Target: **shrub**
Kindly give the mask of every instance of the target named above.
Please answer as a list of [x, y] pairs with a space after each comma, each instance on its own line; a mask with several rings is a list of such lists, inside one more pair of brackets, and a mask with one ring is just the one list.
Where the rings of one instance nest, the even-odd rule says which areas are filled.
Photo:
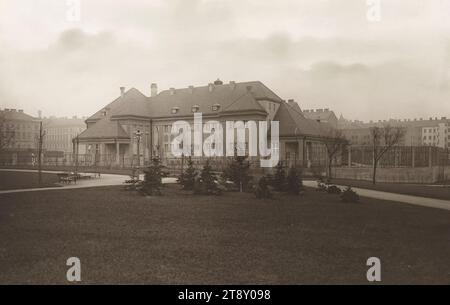
[[255, 192], [256, 198], [261, 199], [271, 198], [272, 196], [268, 186], [268, 182], [266, 177], [261, 177], [258, 182], [257, 187], [256, 185]]
[[328, 185], [326, 188], [327, 193], [332, 194], [339, 194], [341, 193], [341, 189], [335, 185]]
[[144, 170], [144, 179], [141, 190], [144, 194], [149, 195], [162, 195], [160, 190], [162, 186], [162, 178], [166, 175], [163, 171], [164, 166], [160, 164], [162, 163], [159, 158], [153, 158], [152, 163], [148, 168]]
[[359, 200], [359, 196], [356, 192], [352, 190], [350, 186], [349, 186], [341, 193], [340, 197], [343, 202], [352, 203], [358, 202]]
[[271, 184], [276, 191], [284, 191], [286, 188], [286, 175], [282, 162], [280, 161], [277, 165], [275, 169], [276, 169], [275, 173], [272, 177], [271, 182]]
[[224, 179], [232, 181], [236, 185], [240, 192], [244, 191], [249, 189], [249, 183], [252, 178], [249, 174], [250, 165], [247, 160], [247, 156], [239, 156], [235, 155], [232, 162], [230, 162], [227, 168], [225, 168], [222, 176]]
[[210, 194], [219, 195], [221, 192], [216, 182], [216, 177], [212, 173], [212, 169], [209, 163], [209, 160], [207, 160], [201, 172], [199, 177], [195, 179], [194, 188], [194, 192], [195, 194], [199, 194], [210, 195]]
[[291, 167], [289, 170], [288, 175], [286, 179], [286, 191], [291, 194], [295, 195], [299, 194], [302, 187], [302, 183], [301, 178], [299, 174], [299, 172], [295, 167]]
[[178, 179], [178, 182], [182, 185], [184, 190], [194, 190], [195, 180], [197, 176], [196, 170], [195, 169], [193, 165], [193, 162], [190, 156], [189, 157], [187, 163], [187, 169], [182, 173]]

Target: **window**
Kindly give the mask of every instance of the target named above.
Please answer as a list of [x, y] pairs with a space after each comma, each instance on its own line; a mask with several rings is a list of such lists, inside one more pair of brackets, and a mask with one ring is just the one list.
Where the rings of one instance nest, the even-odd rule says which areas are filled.
[[220, 108], [220, 104], [214, 104], [212, 107], [212, 111], [218, 111]]

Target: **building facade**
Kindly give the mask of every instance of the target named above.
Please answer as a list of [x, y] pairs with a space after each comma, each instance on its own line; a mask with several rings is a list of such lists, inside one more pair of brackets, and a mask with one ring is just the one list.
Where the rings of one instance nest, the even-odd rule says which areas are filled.
[[404, 137], [399, 145], [406, 146], [431, 146], [443, 148], [450, 148], [450, 120], [445, 117], [438, 118], [437, 117], [426, 120], [422, 119], [386, 120], [380, 120], [376, 122], [371, 121], [367, 123], [359, 121], [349, 121], [342, 118], [339, 119], [339, 127], [343, 132], [352, 145], [370, 145], [371, 143], [370, 129], [376, 126], [381, 127], [388, 124], [392, 126], [400, 126], [405, 128], [406, 132]]
[[55, 117], [43, 118], [43, 127], [45, 131], [45, 140], [43, 144], [44, 149], [51, 151], [58, 151], [68, 153], [73, 152], [73, 139], [78, 135], [82, 133], [86, 128], [85, 122], [83, 121], [87, 118], [79, 118], [75, 116], [71, 118], [63, 117], [59, 118]]
[[12, 149], [35, 149], [39, 132], [39, 119], [38, 119], [27, 114], [21, 109], [18, 110], [14, 109], [6, 109], [0, 110], [0, 114], [4, 127], [1, 129], [12, 131], [13, 135], [12, 139], [5, 148]]
[[303, 114], [306, 118], [317, 121], [317, 122], [326, 123], [330, 125], [334, 128], [338, 128], [338, 120], [334, 112], [327, 108], [323, 109], [307, 109], [303, 110]]
[[[297, 103], [292, 100], [286, 102], [259, 81], [237, 83], [232, 81], [225, 85], [220, 79], [205, 86], [178, 89], [172, 88], [158, 92], [156, 83], [151, 85], [150, 96], [146, 96], [134, 88], [127, 91], [121, 86], [120, 96], [86, 120], [87, 128], [77, 139], [78, 154], [85, 154], [85, 161], [98, 164], [121, 166], [142, 165], [154, 156], [159, 156], [164, 159], [173, 158], [170, 147], [173, 138], [171, 131], [172, 124], [179, 120], [187, 121], [193, 126], [195, 113], [202, 113], [203, 123], [210, 121], [221, 125], [223, 130], [226, 131], [226, 121], [279, 121], [280, 146], [276, 148], [281, 158], [292, 160], [299, 164], [312, 165], [317, 147], [323, 147], [329, 125], [305, 118]], [[247, 134], [246, 147], [249, 140]]]
[[33, 163], [38, 143], [40, 120], [27, 114], [21, 109], [7, 109], [0, 110], [1, 139], [0, 164]]

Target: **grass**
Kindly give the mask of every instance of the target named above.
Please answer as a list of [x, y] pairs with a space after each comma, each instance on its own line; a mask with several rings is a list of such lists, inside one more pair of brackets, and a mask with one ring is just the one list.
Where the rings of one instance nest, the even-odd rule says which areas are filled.
[[450, 200], [450, 185], [443, 186], [435, 185], [412, 184], [392, 183], [382, 183], [378, 182], [374, 185], [369, 181], [356, 180], [344, 179], [332, 179], [332, 183], [348, 186], [363, 188], [368, 189], [388, 192], [409, 195], [424, 197], [447, 200]]
[[195, 196], [180, 190], [175, 184], [166, 187], [164, 196], [147, 198], [117, 187], [46, 191], [0, 195], [0, 283], [66, 283], [67, 258], [75, 256], [81, 259], [82, 283], [216, 284], [366, 284], [366, 260], [373, 256], [380, 257], [382, 265], [382, 284], [450, 284], [450, 212], [366, 198], [359, 204], [346, 204], [339, 201], [338, 197], [308, 189], [303, 198], [281, 195], [272, 200], [256, 200], [253, 194], [227, 193], [220, 197]]
[[4, 171], [0, 171], [0, 190], [22, 189], [27, 188], [50, 187], [56, 186], [55, 183], [58, 183], [58, 178], [56, 174], [48, 173], [42, 173], [42, 183], [39, 187], [38, 180], [38, 172], [24, 172]]

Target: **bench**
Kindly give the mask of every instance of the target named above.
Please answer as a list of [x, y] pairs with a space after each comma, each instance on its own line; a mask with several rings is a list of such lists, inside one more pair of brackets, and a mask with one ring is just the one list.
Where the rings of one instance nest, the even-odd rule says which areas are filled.
[[77, 176], [72, 173], [58, 173], [57, 176], [59, 180], [60, 183], [64, 183], [69, 184], [73, 182], [76, 182], [77, 178]]

